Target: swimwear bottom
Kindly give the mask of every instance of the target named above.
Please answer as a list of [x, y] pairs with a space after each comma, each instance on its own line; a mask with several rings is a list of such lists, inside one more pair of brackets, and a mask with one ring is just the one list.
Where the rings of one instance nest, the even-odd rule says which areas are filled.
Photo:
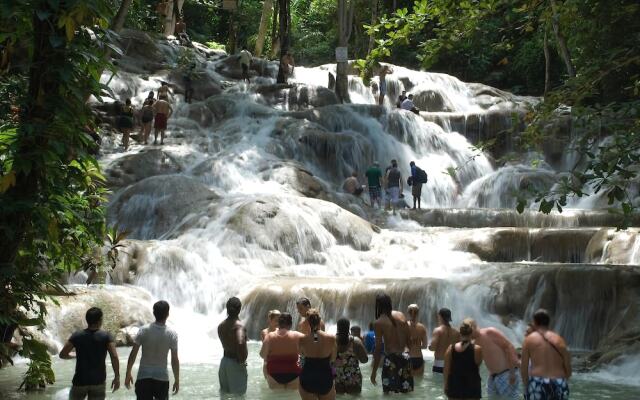
[[300, 385], [304, 391], [312, 394], [321, 395], [326, 395], [332, 390], [334, 383], [334, 379], [329, 358], [316, 358], [306, 357], [300, 378]]
[[570, 392], [567, 380], [562, 378], [556, 379], [545, 378], [534, 376], [529, 378], [529, 380], [525, 396], [525, 400], [568, 400]]
[[104, 400], [106, 397], [106, 386], [104, 383], [97, 385], [85, 385], [79, 386], [73, 385], [70, 391], [69, 396], [69, 400]]
[[239, 394], [245, 394], [247, 389], [247, 369], [245, 363], [240, 363], [234, 359], [226, 356], [222, 358], [219, 369], [220, 390], [224, 393]]
[[380, 199], [381, 194], [380, 193], [380, 187], [369, 187], [369, 194], [371, 201], [373, 201], [379, 199]]
[[382, 374], [382, 384], [384, 393], [394, 392], [397, 393], [405, 393], [413, 391], [414, 385], [413, 377], [411, 371], [411, 365], [408, 353], [389, 353], [385, 355], [383, 363]]
[[421, 357], [412, 357], [410, 358], [411, 364], [411, 366], [414, 370], [422, 368], [424, 365], [424, 359]]
[[161, 130], [165, 130], [167, 127], [167, 115], [162, 113], [158, 113], [155, 115], [155, 119], [154, 128]]
[[278, 384], [285, 385], [290, 383], [300, 376], [296, 373], [275, 373], [270, 375]]
[[502, 398], [518, 400], [522, 398], [520, 391], [520, 379], [519, 370], [516, 368], [513, 372], [515, 375], [515, 382], [512, 384], [509, 383], [510, 375], [510, 370], [508, 369], [496, 374], [490, 374], [487, 383], [487, 391], [489, 396], [496, 396]]
[[435, 373], [439, 374], [443, 374], [444, 370], [444, 360], [434, 360], [434, 363], [432, 368], [432, 372]]

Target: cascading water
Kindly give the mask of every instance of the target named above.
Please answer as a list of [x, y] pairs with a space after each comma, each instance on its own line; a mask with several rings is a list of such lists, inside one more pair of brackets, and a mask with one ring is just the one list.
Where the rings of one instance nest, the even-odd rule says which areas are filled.
[[[454, 323], [470, 315], [482, 326], [497, 326], [515, 343], [522, 341], [526, 319], [537, 306], [549, 307], [562, 321], [556, 326], [575, 348], [594, 349], [617, 328], [619, 321], [632, 315], [619, 309], [625, 301], [637, 301], [638, 273], [629, 267], [622, 272], [604, 267], [588, 276], [616, 287], [616, 301], [608, 305], [612, 292], [594, 284], [587, 287], [590, 305], [580, 303], [587, 297], [566, 294], [582, 276], [579, 267], [589, 271], [601, 266], [553, 264], [578, 262], [634, 264], [637, 258], [636, 232], [631, 240], [598, 228], [615, 223], [615, 217], [602, 213], [571, 211], [566, 216], [518, 215], [501, 207], [513, 207], [516, 193], [525, 189], [551, 187], [555, 178], [552, 168], [513, 164], [495, 170], [490, 157], [474, 147], [468, 138], [472, 133], [460, 128], [460, 116], [471, 119], [510, 118], [509, 112], [521, 112], [536, 99], [515, 96], [481, 85], [464, 83], [448, 75], [413, 71], [397, 66], [387, 78], [389, 91], [384, 107], [377, 106], [373, 92], [354, 76], [349, 83], [352, 105], [339, 105], [326, 86], [333, 64], [314, 68], [297, 67], [289, 86], [275, 86], [273, 65], [260, 63], [264, 76], [248, 85], [234, 81], [230, 58], [204, 57], [201, 50], [196, 57], [205, 80], [216, 83], [218, 93], [188, 105], [175, 93], [171, 99], [175, 112], [169, 122], [167, 143], [162, 147], [133, 145], [128, 154], [116, 149], [114, 140], [104, 140], [101, 162], [114, 192], [108, 204], [108, 222], [130, 232], [128, 248], [112, 276], [111, 284], [131, 284], [151, 295], [135, 304], [149, 306], [151, 298], [168, 300], [174, 308], [170, 318], [181, 338], [182, 361], [209, 364], [220, 352], [215, 326], [224, 316], [223, 304], [229, 296], [239, 296], [245, 305], [242, 315], [252, 339], [257, 339], [269, 309], [287, 310], [295, 314], [295, 297], [309, 296], [331, 326], [343, 314], [365, 327], [373, 317], [373, 298], [380, 289], [388, 292], [401, 310], [411, 303], [420, 304], [422, 319], [432, 330], [437, 309], [446, 305], [454, 311]], [[364, 170], [375, 160], [386, 166], [392, 158], [398, 160], [406, 181], [410, 160], [427, 171], [430, 180], [423, 189], [422, 205], [432, 211], [403, 212], [397, 217], [369, 208], [363, 200], [341, 192], [342, 180], [356, 170], [362, 181]], [[145, 76], [125, 71], [103, 77], [118, 96], [130, 97], [137, 107], [160, 80], [171, 81], [178, 94], [182, 88], [171, 73], [159, 70]], [[403, 89], [415, 94], [417, 103], [427, 110], [420, 115], [395, 109], [395, 99]], [[603, 327], [589, 332], [585, 320], [598, 317]], [[171, 46], [159, 47], [169, 61], [176, 58]], [[612, 256], [612, 247], [627, 255], [626, 262]], [[124, 303], [141, 297], [138, 292], [121, 296]], [[577, 235], [564, 227], [592, 227]], [[60, 343], [63, 339], [52, 328], [48, 334]], [[410, 189], [405, 185], [405, 199], [411, 199]], [[476, 132], [491, 133], [486, 127]]]

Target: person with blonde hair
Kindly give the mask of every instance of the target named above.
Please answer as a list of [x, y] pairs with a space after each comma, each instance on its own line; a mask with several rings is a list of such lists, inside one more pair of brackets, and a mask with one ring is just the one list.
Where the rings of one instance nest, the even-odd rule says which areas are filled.
[[419, 308], [417, 304], [412, 304], [408, 306], [407, 313], [409, 318], [407, 322], [409, 327], [409, 336], [408, 347], [412, 372], [413, 376], [422, 376], [424, 372], [424, 362], [422, 350], [428, 347], [427, 329], [422, 323], [418, 322]]
[[268, 318], [267, 320], [268, 324], [267, 328], [263, 329], [261, 332], [261, 341], [265, 340], [266, 335], [277, 330], [278, 326], [278, 321], [281, 314], [282, 313], [278, 310], [270, 310], [268, 313]]
[[336, 340], [335, 336], [324, 332], [321, 328], [322, 321], [317, 309], [309, 309], [306, 320], [310, 328], [310, 333], [305, 335], [300, 341], [300, 352], [305, 355], [305, 359], [300, 376], [300, 382], [299, 393], [302, 400], [328, 400], [335, 399], [336, 394], [332, 369], [331, 364], [336, 358]]
[[449, 400], [475, 400], [481, 398], [481, 378], [479, 372], [479, 367], [483, 360], [483, 353], [482, 348], [472, 342], [472, 338], [474, 330], [474, 325], [473, 320], [465, 319], [459, 329], [461, 340], [448, 348], [445, 354], [444, 373], [444, 391]]

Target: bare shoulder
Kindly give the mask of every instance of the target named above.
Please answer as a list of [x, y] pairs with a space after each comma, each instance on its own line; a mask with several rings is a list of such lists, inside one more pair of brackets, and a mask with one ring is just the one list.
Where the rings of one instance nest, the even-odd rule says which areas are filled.
[[549, 340], [555, 345], [559, 347], [566, 347], [566, 343], [563, 337], [558, 334], [558, 333], [551, 331], [549, 331]]
[[443, 327], [441, 326], [436, 327], [433, 331], [433, 334], [434, 336], [439, 335], [443, 333]]
[[391, 316], [398, 320], [406, 323], [406, 318], [403, 312], [393, 310]]
[[416, 326], [419, 331], [426, 333], [426, 329], [425, 325], [421, 323], [417, 323], [417, 325]]

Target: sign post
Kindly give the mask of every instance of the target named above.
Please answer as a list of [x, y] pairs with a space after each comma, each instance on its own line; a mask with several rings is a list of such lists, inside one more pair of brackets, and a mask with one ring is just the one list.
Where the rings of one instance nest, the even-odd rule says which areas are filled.
[[335, 48], [336, 62], [348, 62], [348, 48], [346, 47], [337, 47]]

